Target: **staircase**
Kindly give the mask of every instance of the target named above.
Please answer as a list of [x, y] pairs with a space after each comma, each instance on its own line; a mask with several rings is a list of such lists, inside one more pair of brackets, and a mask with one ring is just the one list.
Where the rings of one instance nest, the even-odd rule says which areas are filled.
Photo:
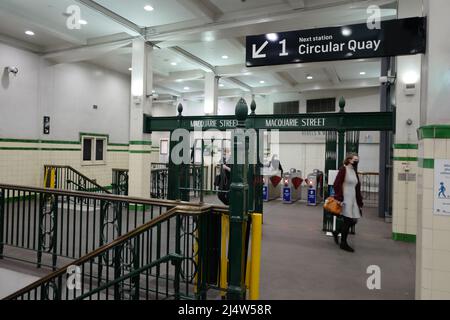
[[70, 166], [48, 165], [44, 165], [44, 186], [48, 188], [60, 189], [61, 190], [80, 191], [110, 194], [112, 193], [109, 190], [100, 185], [95, 181], [89, 178], [80, 172]]
[[13, 300], [117, 300], [202, 299], [218, 297], [221, 289], [212, 287], [208, 272], [208, 255], [211, 251], [208, 224], [211, 218], [228, 214], [227, 208], [162, 200], [151, 200], [131, 198], [107, 194], [35, 188], [0, 184], [0, 259], [13, 259], [33, 264], [38, 268], [49, 267], [53, 272], [4, 299]]

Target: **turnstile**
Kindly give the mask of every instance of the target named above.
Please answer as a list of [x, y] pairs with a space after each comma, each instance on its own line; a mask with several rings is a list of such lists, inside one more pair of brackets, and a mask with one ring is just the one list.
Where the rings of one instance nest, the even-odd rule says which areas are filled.
[[306, 182], [308, 189], [308, 197], [307, 202], [309, 206], [315, 206], [323, 201], [323, 182], [324, 176], [323, 172], [317, 169], [315, 169], [312, 173], [308, 175]]
[[302, 172], [295, 169], [291, 169], [289, 173], [285, 173], [283, 176], [283, 195], [282, 193], [283, 203], [289, 204], [301, 200], [302, 194], [301, 196], [301, 191], [302, 187], [301, 186], [303, 181], [302, 176]]
[[264, 168], [263, 173], [263, 201], [267, 202], [268, 201], [274, 200], [279, 198], [281, 194], [281, 182], [282, 180], [280, 171], [271, 171]]

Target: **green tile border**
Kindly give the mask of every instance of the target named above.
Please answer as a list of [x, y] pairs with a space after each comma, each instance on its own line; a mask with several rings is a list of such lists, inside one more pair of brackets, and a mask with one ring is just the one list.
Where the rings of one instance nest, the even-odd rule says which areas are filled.
[[19, 151], [37, 151], [41, 150], [39, 148], [25, 147], [0, 147], [0, 150]]
[[411, 162], [417, 162], [418, 160], [418, 158], [416, 157], [394, 157], [393, 159], [394, 161]]
[[419, 140], [428, 139], [450, 139], [450, 125], [428, 125], [422, 127], [418, 129]]
[[152, 141], [130, 141], [130, 145], [141, 145], [152, 146]]
[[419, 149], [419, 145], [417, 144], [394, 144], [394, 149], [401, 150], [417, 150]]
[[128, 148], [127, 150], [115, 149], [117, 150], [113, 149], [108, 149], [107, 152], [122, 152], [127, 153], [129, 152]]
[[399, 241], [411, 243], [416, 243], [416, 235], [405, 234], [399, 233], [392, 233], [392, 239], [395, 241]]
[[134, 154], [149, 154], [153, 153], [153, 151], [139, 150], [132, 150], [128, 151], [129, 153]]
[[120, 147], [129, 147], [129, 144], [115, 143], [110, 143], [107, 145], [111, 146]]
[[418, 163], [419, 168], [430, 169], [434, 169], [434, 159], [429, 159], [419, 158]]

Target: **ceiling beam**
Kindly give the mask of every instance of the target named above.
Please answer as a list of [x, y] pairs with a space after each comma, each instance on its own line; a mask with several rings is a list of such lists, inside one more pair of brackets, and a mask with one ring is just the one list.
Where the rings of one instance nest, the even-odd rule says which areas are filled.
[[276, 79], [282, 83], [283, 83], [289, 87], [293, 87], [299, 84], [298, 83], [287, 71], [279, 71], [281, 72], [276, 72], [272, 74]]
[[176, 1], [197, 17], [205, 22], [210, 23], [215, 21], [217, 17], [221, 14], [221, 12], [217, 12], [217, 9], [213, 9], [211, 5], [208, 6], [206, 3], [200, 0], [178, 0]]
[[143, 35], [144, 29], [127, 19], [123, 17], [103, 6], [92, 0], [75, 0], [78, 2], [103, 15], [124, 27], [128, 30], [130, 35], [135, 36]]
[[[277, 65], [257, 67], [247, 67], [243, 64], [230, 65], [226, 66], [220, 66], [216, 67], [217, 75], [224, 77], [255, 74], [273, 72], [288, 71], [297, 68], [322, 68], [332, 66], [337, 62], [334, 61], [326, 61], [322, 62], [317, 62], [303, 63], [291, 64]], [[353, 65], [356, 63], [379, 62], [381, 60], [378, 58], [369, 58], [367, 59], [343, 60], [338, 62], [341, 65]]]
[[13, 38], [10, 37], [6, 35], [0, 34], [0, 43], [4, 43], [12, 46], [18, 48], [27, 50], [36, 53], [42, 53], [44, 50], [44, 48], [33, 44], [29, 43]]
[[362, 0], [328, 0], [312, 4], [296, 10], [289, 8], [284, 4], [265, 6], [253, 10], [225, 13], [213, 23], [202, 23], [198, 21], [191, 20], [177, 23], [151, 27], [146, 29], [146, 36], [148, 40], [153, 41], [186, 40], [193, 39], [204, 41], [205, 33], [210, 33], [216, 40], [225, 38], [246, 36], [250, 34], [261, 34], [271, 32], [291, 31], [300, 29], [356, 23], [367, 20], [367, 13], [365, 8], [356, 8], [350, 7], [361, 3], [366, 5], [371, 4], [383, 4], [387, 1], [377, 0], [370, 1]]
[[325, 73], [329, 79], [333, 84], [338, 85], [340, 84], [341, 80], [338, 74], [334, 65], [330, 65], [324, 68], [323, 69]]

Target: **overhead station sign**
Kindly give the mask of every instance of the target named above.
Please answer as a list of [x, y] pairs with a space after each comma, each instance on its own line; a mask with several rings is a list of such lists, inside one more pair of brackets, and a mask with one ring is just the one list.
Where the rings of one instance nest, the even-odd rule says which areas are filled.
[[425, 53], [426, 47], [426, 18], [422, 17], [385, 21], [380, 23], [380, 29], [369, 29], [367, 24], [359, 24], [340, 27], [322, 28], [251, 36], [247, 37], [247, 57], [246, 62], [248, 67], [324, 61], [384, 57]]

